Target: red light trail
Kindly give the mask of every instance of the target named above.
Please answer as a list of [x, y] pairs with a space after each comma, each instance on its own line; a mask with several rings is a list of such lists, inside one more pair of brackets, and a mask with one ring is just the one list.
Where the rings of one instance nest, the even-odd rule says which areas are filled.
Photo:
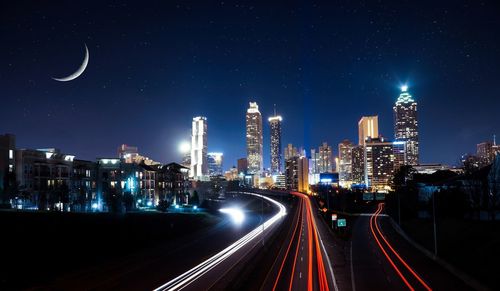
[[[388, 261], [398, 275], [403, 281], [407, 287], [411, 290], [415, 290], [415, 288], [409, 281], [408, 277], [416, 279], [426, 290], [433, 290], [425, 282], [409, 265], [396, 251], [385, 237], [381, 231], [379, 226], [378, 219], [379, 214], [382, 212], [384, 205], [383, 203], [379, 204], [376, 212], [371, 216], [370, 221], [370, 229], [375, 240], [377, 244]], [[403, 273], [393, 260], [382, 243], [381, 244], [381, 239], [391, 252], [406, 269], [410, 272], [411, 276], [405, 276]]]

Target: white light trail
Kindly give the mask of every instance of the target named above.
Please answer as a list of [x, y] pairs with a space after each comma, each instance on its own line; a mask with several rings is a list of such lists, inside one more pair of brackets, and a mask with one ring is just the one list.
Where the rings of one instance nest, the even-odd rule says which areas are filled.
[[268, 220], [237, 241], [218, 253], [191, 269], [180, 275], [154, 290], [154, 291], [165, 290], [181, 290], [193, 282], [201, 277], [247, 244], [260, 235], [268, 228], [278, 221], [282, 217], [286, 215], [286, 209], [282, 204], [271, 198], [262, 195], [245, 192], [243, 194], [253, 195], [265, 199], [278, 206], [279, 212]]

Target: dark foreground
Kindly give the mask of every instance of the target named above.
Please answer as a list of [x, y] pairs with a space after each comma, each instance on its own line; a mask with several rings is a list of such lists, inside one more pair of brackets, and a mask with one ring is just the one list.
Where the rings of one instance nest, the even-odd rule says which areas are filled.
[[212, 215], [204, 214], [162, 213], [130, 213], [123, 215], [116, 215], [104, 213], [85, 213], [27, 212], [4, 211], [0, 213], [0, 226], [4, 233], [1, 240], [2, 258], [2, 263], [0, 267], [0, 290], [12, 290], [49, 284], [64, 275], [78, 270], [100, 265], [113, 260], [134, 254], [148, 248], [157, 246], [163, 242], [181, 238], [190, 233], [195, 233], [221, 222], [221, 219]]

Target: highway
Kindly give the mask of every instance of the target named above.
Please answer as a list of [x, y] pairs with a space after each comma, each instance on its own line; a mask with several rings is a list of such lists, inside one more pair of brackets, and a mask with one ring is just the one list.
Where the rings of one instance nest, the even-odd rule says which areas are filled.
[[311, 203], [310, 197], [301, 193], [296, 192], [292, 192], [299, 200], [289, 234], [279, 253], [262, 286], [261, 290], [338, 290], [330, 261], [326, 253], [313, 209]]
[[[268, 235], [276, 228], [277, 224], [282, 217], [286, 215], [286, 209], [282, 204], [275, 200], [268, 197], [257, 194], [247, 192], [243, 194], [256, 196], [272, 203], [280, 209], [276, 214], [243, 237], [237, 241], [211, 257], [194, 267], [155, 289], [155, 291], [166, 290], [196, 290], [209, 289], [225, 276], [233, 267], [255, 247], [260, 244], [262, 236]], [[267, 229], [267, 235], [265, 232]]]
[[451, 290], [466, 290], [470, 289], [458, 278], [451, 274], [432, 260], [426, 257], [397, 234], [388, 222], [388, 218], [382, 216], [385, 203], [379, 203], [375, 212], [368, 216], [360, 216], [356, 219], [353, 231], [351, 253], [352, 274], [353, 290]]
[[270, 198], [252, 193], [241, 193], [240, 198], [235, 200], [243, 205], [250, 202], [260, 206], [261, 198], [265, 201], [263, 205], [272, 209], [271, 213], [263, 215], [259, 212], [246, 213], [244, 223], [236, 226], [229, 217], [218, 224], [212, 227], [137, 253], [101, 265], [97, 265], [60, 276], [57, 280], [32, 288], [39, 290], [207, 290], [223, 279], [234, 279], [230, 276], [225, 275], [254, 248], [258, 248], [263, 237], [270, 237], [278, 227], [282, 218], [286, 215], [286, 209], [282, 204]]

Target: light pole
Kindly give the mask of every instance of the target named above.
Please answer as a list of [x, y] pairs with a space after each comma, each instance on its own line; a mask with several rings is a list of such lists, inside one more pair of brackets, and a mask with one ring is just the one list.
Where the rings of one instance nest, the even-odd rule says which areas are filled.
[[265, 236], [264, 229], [265, 231], [264, 225], [263, 208], [263, 200], [264, 202], [263, 194], [261, 194], [261, 212], [262, 226], [263, 230], [262, 231], [262, 244], [264, 247], [265, 243]]
[[436, 257], [438, 252], [437, 247], [437, 238], [436, 221], [435, 203], [435, 196], [438, 191], [435, 191], [433, 194], [433, 200], [432, 198], [433, 206], [433, 225], [434, 243], [434, 253]]
[[400, 203], [400, 191], [396, 192], [399, 194], [397, 194], [398, 198], [398, 223], [400, 227], [401, 225], [401, 218]]

